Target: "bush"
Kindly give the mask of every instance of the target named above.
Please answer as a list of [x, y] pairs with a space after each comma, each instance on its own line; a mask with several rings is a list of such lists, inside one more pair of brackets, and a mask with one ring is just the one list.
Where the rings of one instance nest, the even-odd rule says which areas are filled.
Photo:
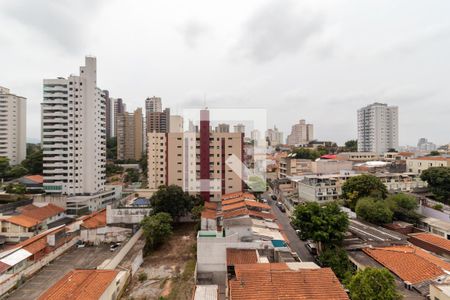
[[356, 205], [356, 212], [357, 216], [371, 223], [379, 225], [390, 223], [392, 223], [393, 213], [388, 206], [386, 202], [382, 200], [379, 200], [369, 197], [359, 199]]
[[139, 272], [138, 279], [140, 282], [146, 281], [148, 277], [146, 273], [144, 272], [140, 273]]
[[346, 180], [342, 187], [342, 194], [343, 198], [348, 200], [349, 206], [351, 209], [355, 209], [358, 199], [365, 197], [370, 197], [383, 199], [386, 198], [388, 192], [386, 186], [382, 183], [380, 179], [375, 176], [368, 174], [362, 174], [364, 175], [355, 176], [350, 178]]
[[440, 211], [443, 211], [443, 205], [441, 204], [437, 204], [433, 206], [433, 209]]
[[415, 212], [418, 207], [418, 203], [417, 199], [413, 196], [401, 193], [389, 196], [386, 200], [390, 209], [394, 214], [394, 219], [416, 224], [419, 222], [422, 216]]
[[350, 278], [354, 270], [354, 269], [348, 257], [347, 253], [344, 249], [337, 247], [332, 248], [327, 248], [319, 255], [318, 260], [322, 267], [330, 267], [336, 275], [342, 282]]
[[160, 246], [163, 242], [169, 238], [172, 233], [172, 228], [171, 224], [173, 220], [169, 213], [158, 213], [157, 214], [150, 216], [144, 218], [141, 223], [146, 241], [145, 249], [146, 247], [146, 252], [148, 252], [155, 249]]

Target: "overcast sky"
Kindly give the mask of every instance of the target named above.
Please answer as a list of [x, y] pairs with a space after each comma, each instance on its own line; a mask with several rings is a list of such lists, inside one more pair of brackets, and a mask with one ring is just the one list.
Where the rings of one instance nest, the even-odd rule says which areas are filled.
[[112, 97], [122, 97], [130, 108], [143, 106], [146, 96], [162, 96], [164, 106], [169, 106], [174, 113], [204, 105], [204, 97], [208, 107], [247, 108], [263, 108], [268, 110], [268, 126], [276, 125], [287, 134], [292, 124], [303, 118], [315, 125], [315, 138], [341, 143], [356, 136], [356, 109], [376, 101], [399, 106], [401, 145], [415, 145], [421, 136], [439, 144], [450, 143], [450, 1], [396, 0], [335, 0], [289, 1], [279, 0], [211, 1], [172, 1], [14, 0], [0, 0], [0, 85], [11, 88], [12, 92], [28, 98], [28, 138], [40, 138], [40, 103], [42, 99], [42, 80], [77, 73], [87, 54], [97, 56], [99, 87], [109, 90]]

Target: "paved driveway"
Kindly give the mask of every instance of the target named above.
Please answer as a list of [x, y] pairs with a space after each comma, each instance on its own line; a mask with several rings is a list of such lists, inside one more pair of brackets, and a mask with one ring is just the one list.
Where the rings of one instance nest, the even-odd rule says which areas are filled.
[[77, 268], [82, 268], [86, 269], [95, 268], [105, 260], [113, 255], [109, 250], [109, 245], [103, 245], [98, 247], [73, 248], [53, 261], [47, 266], [43, 268], [34, 275], [10, 295], [7, 299], [15, 300], [32, 299], [36, 299], [45, 291], [71, 270]]
[[269, 203], [272, 208], [272, 210], [277, 219], [277, 223], [282, 227], [281, 230], [286, 234], [284, 235], [288, 238], [288, 242], [291, 249], [296, 252], [300, 259], [304, 262], [315, 262], [314, 258], [308, 251], [305, 246], [305, 242], [300, 240], [295, 231], [291, 226], [289, 217], [284, 213], [280, 211], [276, 205], [276, 201], [270, 200], [269, 199]]

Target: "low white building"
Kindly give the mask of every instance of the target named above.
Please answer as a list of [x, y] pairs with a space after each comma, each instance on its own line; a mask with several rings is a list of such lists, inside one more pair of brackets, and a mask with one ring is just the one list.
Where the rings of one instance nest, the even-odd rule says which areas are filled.
[[106, 219], [106, 209], [96, 212], [88, 216], [82, 218], [83, 221], [80, 225], [80, 240], [97, 245], [101, 243], [120, 242], [125, 241], [129, 236], [130, 238], [132, 232], [131, 228], [125, 228], [117, 226], [112, 225], [108, 225]]

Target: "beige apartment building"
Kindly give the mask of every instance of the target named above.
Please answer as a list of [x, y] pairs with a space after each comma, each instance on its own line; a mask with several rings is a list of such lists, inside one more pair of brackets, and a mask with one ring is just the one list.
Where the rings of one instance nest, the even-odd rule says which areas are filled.
[[311, 173], [312, 169], [312, 161], [308, 159], [298, 159], [290, 157], [282, 157], [280, 160], [280, 164], [278, 178], [285, 178], [289, 176], [298, 176], [307, 173]]
[[313, 124], [307, 124], [305, 120], [300, 120], [298, 124], [293, 125], [292, 128], [291, 133], [288, 135], [287, 140], [287, 144], [290, 145], [300, 145], [307, 144], [314, 139], [313, 136]]
[[[242, 161], [243, 149], [243, 133], [227, 133], [211, 132], [208, 127], [202, 126], [199, 133], [194, 132], [176, 133], [148, 133], [148, 188], [155, 189], [162, 185], [176, 185], [193, 194], [199, 193], [207, 201], [220, 201], [223, 194], [243, 191], [242, 174], [242, 166], [238, 163]], [[208, 128], [206, 132], [202, 130]]]
[[410, 172], [418, 174], [422, 173], [425, 170], [431, 167], [450, 167], [450, 158], [440, 157], [420, 157], [416, 158], [413, 158], [407, 159], [407, 171]]
[[143, 129], [143, 118], [142, 109], [138, 108], [132, 113], [125, 112], [118, 114], [117, 127], [117, 159], [122, 160], [141, 160], [144, 149], [144, 145], [143, 140], [144, 136]]

